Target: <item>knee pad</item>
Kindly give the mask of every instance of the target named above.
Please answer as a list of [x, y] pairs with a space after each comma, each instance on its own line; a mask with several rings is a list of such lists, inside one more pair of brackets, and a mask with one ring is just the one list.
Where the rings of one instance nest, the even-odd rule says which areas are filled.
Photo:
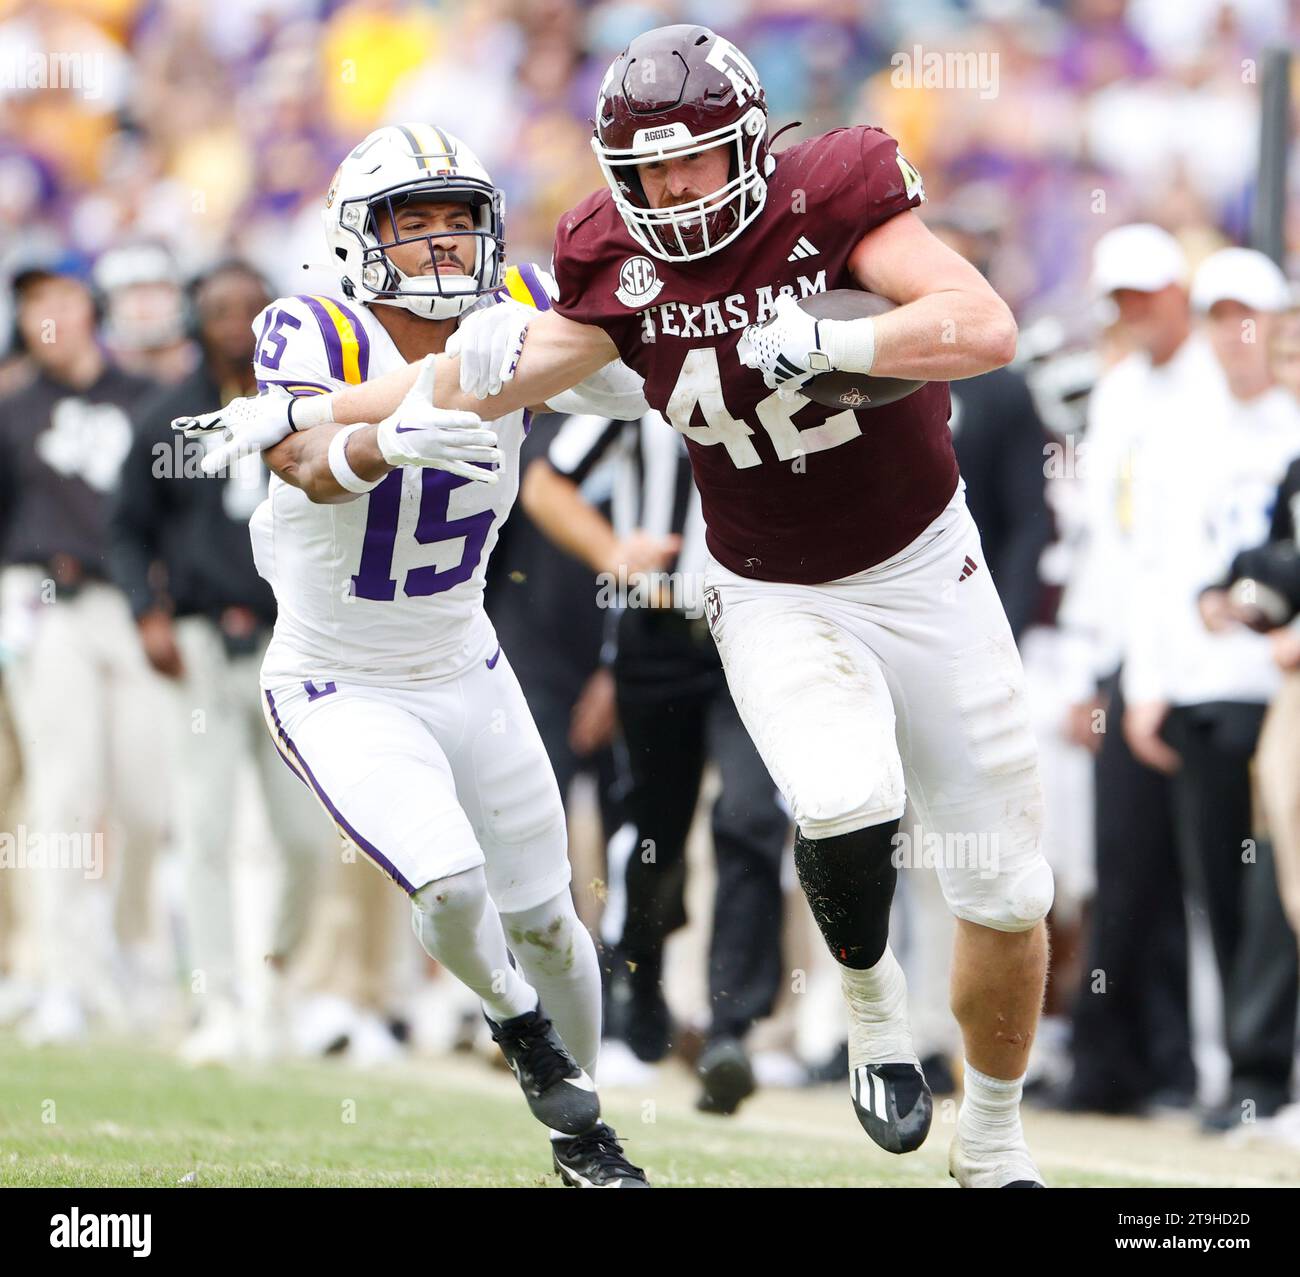
[[810, 840], [827, 841], [880, 827], [901, 818], [905, 803], [902, 765], [896, 754], [891, 758], [877, 760], [877, 767], [853, 764], [830, 769], [820, 776], [812, 778], [797, 791], [788, 796], [799, 830]]
[[1000, 871], [988, 878], [950, 876], [944, 887], [955, 915], [968, 921], [1000, 931], [1017, 932], [1030, 930], [1050, 911], [1054, 897], [1054, 875], [1042, 852], [1035, 852], [1031, 862], [1009, 871]]
[[441, 922], [463, 921], [473, 923], [480, 917], [488, 899], [486, 877], [482, 866], [471, 869], [426, 883], [411, 895], [413, 921], [418, 929], [422, 921], [426, 920], [436, 926]]

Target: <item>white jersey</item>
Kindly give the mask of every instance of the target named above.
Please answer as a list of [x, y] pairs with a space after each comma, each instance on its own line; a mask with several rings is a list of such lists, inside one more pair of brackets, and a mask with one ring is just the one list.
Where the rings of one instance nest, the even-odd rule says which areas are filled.
[[[256, 565], [275, 592], [279, 615], [263, 667], [263, 683], [334, 678], [373, 684], [451, 678], [496, 647], [495, 633], [481, 605], [487, 561], [518, 492], [520, 449], [529, 428], [529, 412], [520, 410], [494, 420], [503, 459], [496, 485], [479, 484], [434, 468], [406, 467], [393, 471], [370, 493], [343, 504], [313, 504], [303, 491], [273, 476], [267, 498], [252, 516], [251, 531]], [[255, 319], [255, 368], [260, 390], [278, 386], [294, 394], [326, 393], [387, 373], [407, 363], [369, 307], [327, 295], [278, 298]], [[545, 273], [526, 266], [509, 271], [508, 294], [546, 308]], [[638, 380], [619, 385], [630, 392], [628, 412], [642, 408]]]

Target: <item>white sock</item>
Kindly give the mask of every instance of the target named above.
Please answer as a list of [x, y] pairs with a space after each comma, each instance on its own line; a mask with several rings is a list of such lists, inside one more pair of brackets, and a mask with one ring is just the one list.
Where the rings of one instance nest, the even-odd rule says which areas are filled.
[[488, 1016], [497, 1024], [536, 1008], [539, 995], [511, 964], [501, 919], [487, 892], [486, 879], [481, 867], [426, 884], [412, 896], [412, 926], [424, 950], [478, 995]]
[[559, 895], [530, 910], [502, 914], [508, 945], [531, 985], [537, 990], [546, 1014], [552, 1019], [558, 1034], [581, 1068], [594, 1080], [600, 1043], [602, 1003], [599, 964], [593, 939], [575, 912], [570, 892], [567, 886]]
[[840, 966], [843, 993], [849, 1006], [849, 1063], [851, 1072], [860, 1065], [905, 1062], [919, 1063], [912, 1042], [907, 1013], [907, 989], [905, 976], [891, 949], [887, 945], [881, 957], [873, 967], [861, 970]]
[[1024, 1076], [1013, 1080], [997, 1079], [979, 1072], [967, 1061], [964, 1066], [964, 1097], [958, 1114], [958, 1128], [964, 1142], [971, 1148], [1004, 1148], [1024, 1144], [1020, 1113]]

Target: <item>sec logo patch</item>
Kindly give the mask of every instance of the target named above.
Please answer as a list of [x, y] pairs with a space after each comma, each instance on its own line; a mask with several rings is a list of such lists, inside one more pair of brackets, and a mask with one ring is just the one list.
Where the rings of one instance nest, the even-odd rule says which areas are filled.
[[654, 262], [648, 257], [643, 255], [629, 258], [620, 269], [619, 286], [615, 291], [616, 299], [630, 308], [639, 309], [649, 304], [663, 288], [663, 281], [658, 278]]

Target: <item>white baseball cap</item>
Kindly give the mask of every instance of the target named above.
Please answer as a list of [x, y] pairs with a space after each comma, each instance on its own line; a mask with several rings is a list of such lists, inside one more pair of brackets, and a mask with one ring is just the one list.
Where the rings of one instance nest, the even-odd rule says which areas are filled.
[[1091, 285], [1097, 295], [1106, 296], [1121, 288], [1143, 292], [1157, 292], [1172, 284], [1186, 282], [1189, 273], [1187, 259], [1179, 243], [1170, 233], [1151, 223], [1133, 223], [1107, 232], [1096, 243], [1093, 250]]
[[1271, 259], [1260, 251], [1230, 246], [1206, 257], [1197, 270], [1192, 281], [1191, 297], [1193, 308], [1199, 312], [1208, 312], [1216, 302], [1227, 300], [1237, 301], [1255, 311], [1272, 312], [1287, 309], [1291, 301], [1291, 290], [1285, 275]]

